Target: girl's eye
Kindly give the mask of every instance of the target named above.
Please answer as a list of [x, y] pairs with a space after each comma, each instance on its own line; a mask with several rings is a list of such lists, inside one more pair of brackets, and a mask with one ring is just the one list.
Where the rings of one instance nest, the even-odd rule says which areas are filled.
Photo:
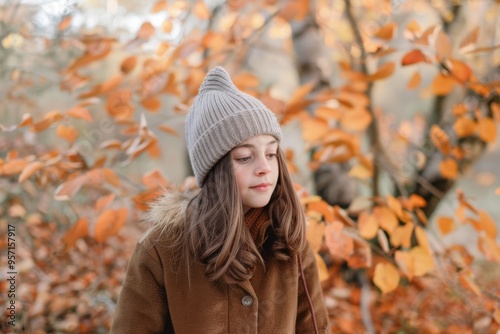
[[272, 153], [267, 155], [269, 159], [270, 158], [271, 159], [276, 157], [278, 155], [276, 153]]
[[245, 157], [241, 158], [238, 158], [235, 160], [242, 163], [247, 162], [252, 158], [250, 157]]

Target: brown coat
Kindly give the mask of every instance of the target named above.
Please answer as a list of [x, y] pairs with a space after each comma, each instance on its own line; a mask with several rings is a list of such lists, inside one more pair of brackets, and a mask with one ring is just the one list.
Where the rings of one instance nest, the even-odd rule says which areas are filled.
[[[162, 245], [157, 232], [150, 230], [139, 240], [129, 263], [127, 273], [119, 299], [111, 332], [112, 334], [171, 333], [182, 334], [211, 333], [267, 333], [271, 334], [314, 333], [313, 323], [297, 261], [293, 260], [285, 262], [271, 258], [267, 261], [266, 270], [258, 265], [252, 278], [233, 286], [206, 280], [203, 265], [192, 263], [189, 282], [186, 271], [181, 267], [175, 270], [172, 264], [172, 250]], [[306, 282], [320, 333], [328, 333], [328, 317], [322, 294], [313, 252], [309, 246], [301, 256]], [[149, 218], [156, 224], [182, 224], [188, 198], [179, 192], [164, 196], [154, 207]]]

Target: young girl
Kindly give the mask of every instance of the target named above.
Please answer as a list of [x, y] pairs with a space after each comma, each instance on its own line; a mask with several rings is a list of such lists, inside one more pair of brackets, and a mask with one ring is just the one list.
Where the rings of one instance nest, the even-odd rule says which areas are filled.
[[293, 187], [283, 154], [280, 148], [281, 130], [275, 116], [261, 102], [237, 89], [223, 68], [217, 67], [207, 74], [188, 114], [186, 122], [186, 141], [193, 170], [200, 190], [194, 193], [168, 192], [153, 204], [147, 219], [154, 224], [138, 242], [131, 259], [118, 303], [111, 333], [174, 333], [178, 334], [215, 333], [328, 333], [328, 316], [321, 291], [314, 255], [305, 238], [305, 217]]

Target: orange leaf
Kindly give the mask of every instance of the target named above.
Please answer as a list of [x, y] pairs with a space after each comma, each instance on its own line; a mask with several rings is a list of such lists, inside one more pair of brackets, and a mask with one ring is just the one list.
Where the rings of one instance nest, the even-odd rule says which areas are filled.
[[87, 108], [79, 106], [73, 108], [68, 110], [66, 113], [70, 116], [77, 119], [81, 119], [85, 120], [89, 122], [92, 122], [92, 117], [89, 112]]
[[114, 139], [110, 139], [101, 143], [99, 147], [103, 149], [122, 149], [122, 142], [118, 140]]
[[18, 179], [19, 184], [20, 183], [29, 178], [43, 167], [44, 167], [44, 163], [40, 161], [34, 161], [30, 163], [25, 167], [24, 167]]
[[68, 230], [62, 240], [65, 245], [67, 250], [71, 249], [74, 245], [76, 241], [77, 240], [88, 235], [88, 223], [87, 219], [83, 218], [80, 218], [72, 227], [70, 230]]
[[374, 284], [381, 290], [383, 294], [385, 294], [394, 290], [399, 286], [400, 276], [398, 271], [392, 264], [384, 262], [379, 262], [375, 268], [373, 280]]
[[495, 239], [497, 235], [497, 229], [496, 224], [492, 217], [485, 211], [481, 210], [480, 209], [478, 213], [479, 215], [479, 222], [481, 229], [481, 230], [485, 231], [488, 236], [493, 239]]
[[361, 212], [358, 219], [358, 228], [360, 235], [364, 238], [368, 240], [372, 239], [377, 235], [378, 227], [377, 221], [373, 215], [367, 212]]
[[325, 224], [320, 222], [316, 219], [309, 218], [307, 221], [306, 237], [314, 252], [318, 252], [321, 248], [323, 241], [325, 233]]
[[122, 62], [120, 66], [120, 69], [123, 74], [127, 74], [132, 71], [135, 67], [137, 63], [137, 57], [135, 56], [130, 56], [125, 59]]
[[407, 84], [407, 88], [410, 89], [414, 89], [418, 87], [420, 85], [421, 81], [421, 76], [418, 70], [412, 76], [408, 82]]
[[210, 18], [211, 14], [208, 8], [204, 2], [202, 1], [198, 1], [194, 6], [194, 11], [195, 15], [199, 17], [200, 19], [205, 20], [209, 18]]
[[[225, 35], [221, 33], [217, 33], [212, 31], [208, 31], [205, 35], [202, 40], [203, 45], [207, 48], [212, 49], [215, 53], [219, 52], [227, 46], [227, 39]], [[238, 86], [241, 82], [236, 81], [235, 83], [233, 79], [233, 83], [239, 88], [242, 89], [242, 86]]]
[[79, 132], [72, 126], [66, 126], [62, 124], [61, 124], [57, 127], [56, 131], [57, 135], [70, 143], [74, 142], [77, 138], [79, 134]]
[[334, 216], [333, 209], [328, 203], [322, 200], [318, 200], [320, 201], [315, 201], [310, 203], [307, 205], [307, 209], [313, 211], [317, 212], [321, 214], [323, 220], [327, 222], [331, 222], [334, 220]]
[[379, 29], [373, 36], [387, 41], [392, 39], [393, 38], [395, 34], [397, 29], [397, 25], [393, 22], [390, 22]]
[[105, 207], [112, 203], [115, 198], [115, 194], [112, 193], [105, 196], [100, 197], [96, 202], [95, 205], [95, 211], [99, 211]]
[[452, 45], [450, 39], [446, 33], [441, 29], [438, 34], [435, 42], [435, 46], [437, 54], [444, 58], [447, 58], [451, 57], [452, 51]]
[[439, 217], [437, 223], [439, 229], [442, 235], [445, 235], [451, 232], [455, 229], [455, 223], [452, 217], [446, 216], [441, 216], [443, 217]]
[[373, 171], [367, 168], [363, 165], [362, 164], [358, 164], [358, 165], [353, 166], [350, 170], [348, 174], [351, 177], [356, 178], [362, 180], [366, 180], [370, 178], [373, 174]]
[[378, 242], [383, 250], [387, 253], [389, 253], [390, 252], [389, 243], [386, 235], [383, 230], [379, 229], [378, 228], [377, 234], [377, 238]]
[[403, 246], [401, 247], [407, 248], [411, 247], [411, 238], [413, 230], [413, 224], [409, 223], [407, 224], [402, 226], [398, 226], [395, 228], [390, 236], [390, 239], [393, 246], [396, 247]]
[[412, 40], [416, 38], [417, 35], [421, 32], [421, 28], [417, 22], [413, 19], [408, 23], [404, 32], [405, 39], [406, 38]]
[[433, 81], [431, 85], [431, 90], [433, 94], [440, 96], [449, 94], [452, 90], [455, 84], [455, 80], [451, 77], [444, 74], [440, 72], [436, 76]]
[[494, 142], [496, 138], [497, 132], [497, 127], [493, 119], [491, 118], [482, 118], [480, 119], [479, 119], [477, 128], [478, 128], [479, 137], [484, 141], [488, 143]]
[[233, 77], [233, 82], [238, 88], [243, 89], [251, 88], [256, 87], [260, 84], [260, 81], [258, 77], [251, 73], [247, 72], [243, 72]]
[[479, 297], [483, 296], [482, 295], [481, 291], [477, 284], [476, 284], [474, 280], [474, 276], [470, 269], [466, 269], [459, 273], [459, 279], [462, 285], [473, 292]]
[[159, 170], [155, 169], [151, 171], [143, 174], [142, 180], [143, 184], [150, 188], [164, 187], [168, 186], [168, 182], [164, 179]]
[[459, 52], [463, 54], [464, 53], [468, 51], [473, 50], [475, 47], [478, 36], [479, 31], [479, 27], [476, 27], [468, 33], [462, 40], [459, 45]]
[[395, 63], [393, 62], [387, 62], [380, 66], [376, 73], [367, 76], [366, 78], [368, 81], [372, 81], [384, 79], [392, 75], [395, 69]]
[[87, 176], [85, 175], [81, 175], [63, 183], [58, 186], [55, 191], [54, 199], [59, 200], [68, 200], [76, 194], [86, 181], [87, 180]]
[[447, 155], [449, 154], [451, 148], [449, 138], [447, 134], [437, 125], [433, 125], [431, 128], [430, 134], [431, 140], [436, 147], [442, 154]]
[[337, 221], [335, 221], [325, 227], [325, 242], [332, 256], [339, 257], [345, 260], [347, 260], [353, 252], [354, 248], [354, 242], [352, 238], [343, 232], [343, 224]]
[[126, 221], [127, 213], [128, 212], [126, 208], [122, 208], [120, 209], [109, 209], [100, 214], [96, 221], [94, 231], [94, 237], [97, 242], [103, 242], [111, 236], [115, 235], [119, 231]]
[[57, 27], [58, 27], [58, 29], [62, 31], [66, 29], [70, 26], [72, 20], [72, 16], [70, 15], [66, 15], [59, 23]]
[[315, 115], [319, 118], [321, 118], [327, 120], [331, 119], [336, 120], [340, 120], [342, 114], [340, 110], [339, 109], [322, 106], [315, 109]]
[[497, 243], [496, 240], [491, 238], [487, 235], [479, 235], [478, 244], [478, 249], [484, 254], [486, 259], [490, 261], [500, 262], [500, 248]]
[[465, 117], [458, 117], [453, 126], [454, 130], [459, 138], [467, 137], [472, 135], [475, 133], [476, 127], [476, 123], [471, 118], [467, 117], [463, 116]]
[[18, 127], [22, 127], [29, 126], [33, 124], [33, 120], [31, 115], [26, 113], [24, 115], [23, 113], [22, 119], [18, 126]]
[[149, 22], [144, 22], [141, 26], [138, 32], [137, 37], [139, 39], [148, 39], [153, 35], [155, 31], [155, 27]]
[[100, 85], [100, 89], [99, 92], [103, 94], [111, 91], [117, 87], [123, 81], [123, 77], [121, 74], [117, 74], [110, 78], [106, 81]]
[[174, 135], [178, 135], [178, 132], [173, 128], [165, 125], [162, 125], [158, 126], [158, 128], [159, 129], [167, 133]]
[[500, 325], [500, 308], [496, 309], [493, 313], [493, 319], [494, 319], [496, 323]]
[[414, 49], [403, 56], [401, 63], [404, 66], [415, 64], [421, 62], [427, 62], [427, 57], [423, 53], [422, 51], [418, 49]]
[[496, 122], [500, 122], [500, 103], [496, 103], [494, 102], [490, 104], [491, 110], [493, 117], [496, 121]]
[[161, 102], [158, 98], [153, 96], [142, 100], [141, 103], [141, 105], [145, 107], [147, 109], [153, 112], [157, 112], [160, 108], [161, 106]]
[[396, 216], [393, 211], [391, 211], [388, 207], [382, 206], [378, 206], [373, 209], [373, 214], [379, 226], [386, 231], [390, 236], [393, 231], [399, 224], [398, 218]]
[[453, 59], [450, 60], [451, 64], [451, 69], [450, 69], [453, 76], [459, 83], [463, 84], [471, 80], [472, 72], [471, 68], [465, 63], [461, 61]]
[[439, 168], [442, 176], [447, 179], [452, 180], [456, 179], [458, 175], [458, 167], [457, 162], [453, 159], [451, 158], [447, 158], [445, 159], [439, 163]]
[[301, 123], [303, 131], [302, 134], [304, 140], [311, 142], [317, 141], [321, 138], [327, 133], [328, 129], [328, 122], [323, 119], [313, 117], [309, 117], [304, 120]]
[[164, 21], [162, 25], [162, 31], [167, 34], [171, 32], [173, 28], [173, 24], [172, 21], [167, 19], [167, 20]]
[[349, 110], [343, 113], [340, 121], [342, 125], [346, 130], [357, 131], [362, 131], [366, 130], [372, 121], [372, 117], [368, 111], [364, 109], [352, 109], [354, 110]]
[[151, 13], [157, 13], [162, 11], [166, 9], [167, 5], [167, 1], [165, 0], [158, 0], [154, 5], [151, 10]]

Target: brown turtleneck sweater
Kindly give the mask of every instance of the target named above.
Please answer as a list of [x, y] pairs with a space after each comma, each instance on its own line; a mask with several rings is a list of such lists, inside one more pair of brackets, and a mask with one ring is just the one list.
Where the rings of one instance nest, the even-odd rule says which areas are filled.
[[265, 211], [264, 208], [250, 208], [245, 214], [244, 218], [245, 222], [249, 229], [252, 237], [258, 247], [259, 247], [263, 244], [264, 240], [265, 233], [270, 223], [269, 216], [266, 209]]

